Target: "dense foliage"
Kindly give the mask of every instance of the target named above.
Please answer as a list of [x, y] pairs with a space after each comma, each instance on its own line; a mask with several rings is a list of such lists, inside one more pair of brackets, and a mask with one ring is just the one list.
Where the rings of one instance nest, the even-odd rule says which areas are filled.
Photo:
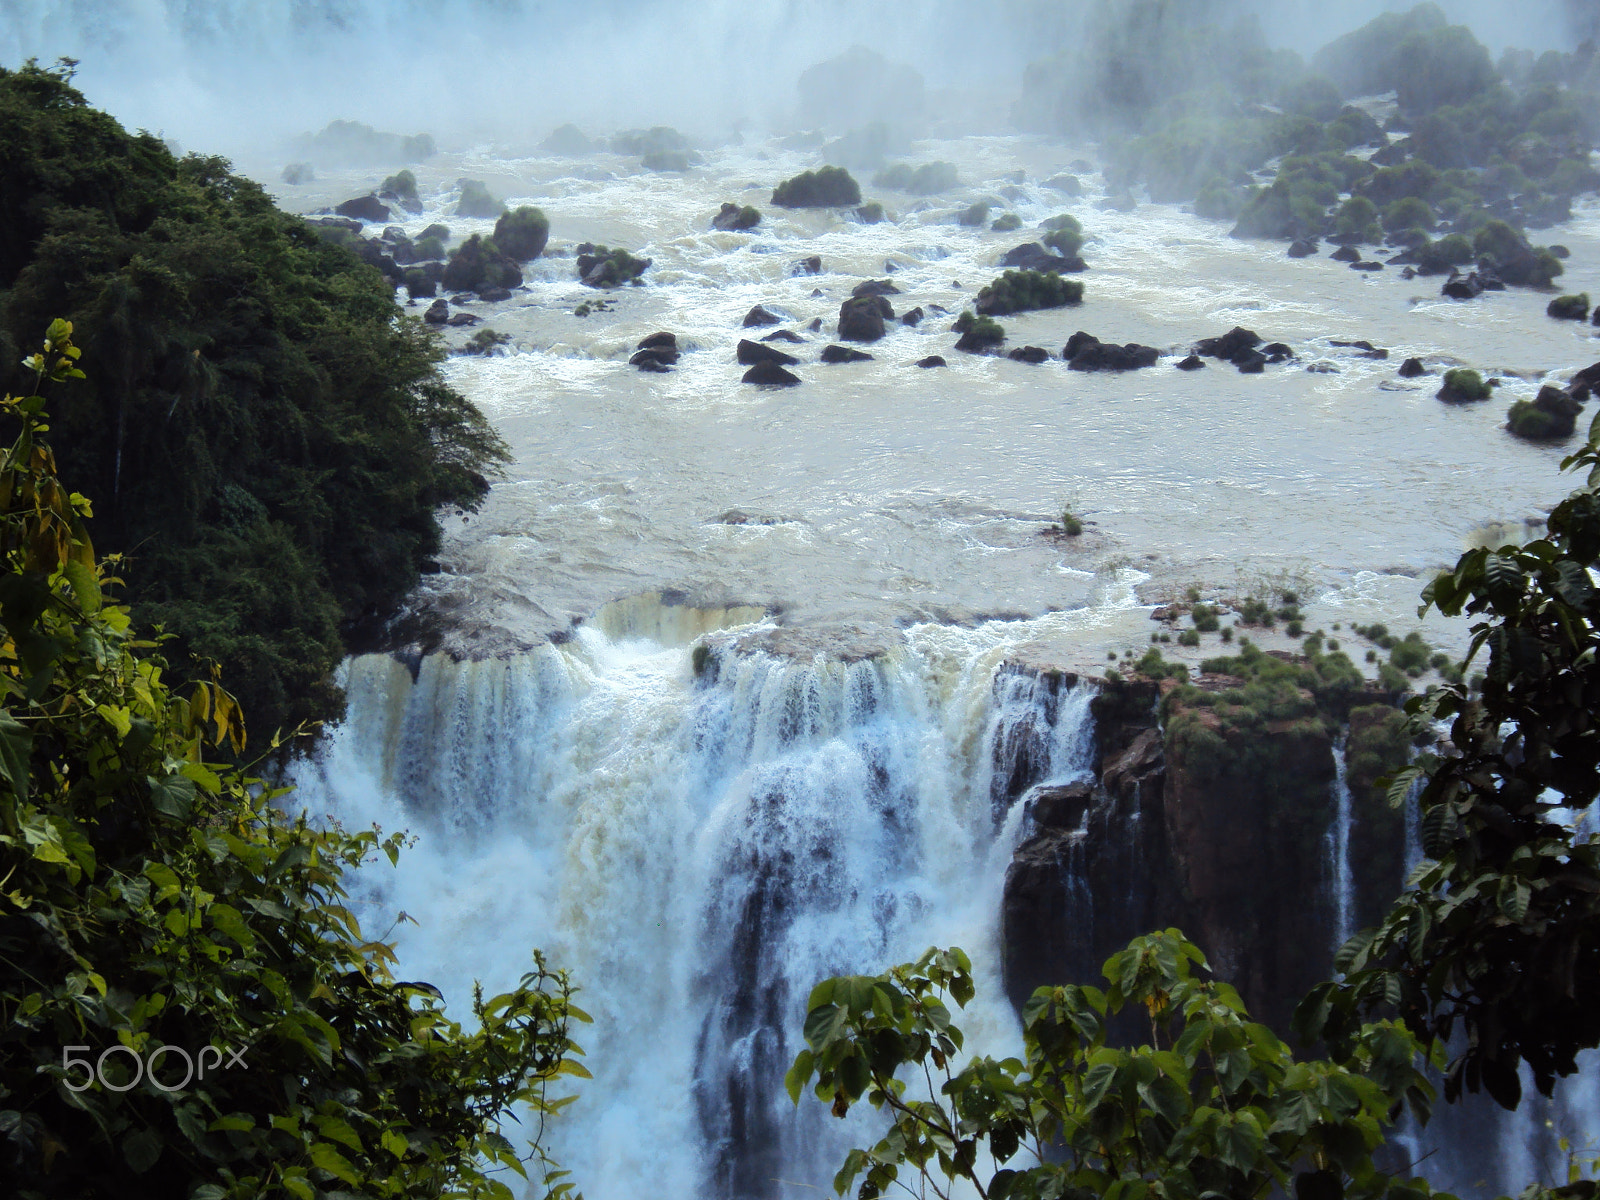
[[53, 315], [69, 315], [99, 370], [66, 389], [57, 405], [63, 471], [98, 502], [97, 535], [104, 546], [126, 552], [124, 571], [138, 624], [161, 623], [179, 639], [168, 648], [181, 663], [192, 653], [219, 661], [259, 726], [269, 730], [339, 713], [341, 698], [327, 679], [353, 632], [389, 617], [439, 543], [438, 507], [476, 507], [505, 448], [479, 412], [442, 382], [436, 367], [444, 353], [422, 325], [398, 311], [390, 284], [374, 269], [275, 207], [262, 189], [214, 158], [175, 159], [154, 136], [129, 134], [70, 86], [70, 69], [29, 66], [0, 75], [0, 386], [21, 387], [15, 362]]
[[[393, 947], [364, 933], [346, 904], [342, 876], [377, 851], [398, 855], [401, 837], [321, 828], [284, 816], [285, 792], [203, 758], [206, 749], [240, 751], [246, 734], [238, 702], [212, 680], [177, 689], [155, 644], [135, 639], [128, 610], [108, 600], [110, 562], [98, 561], [85, 529], [90, 503], [58, 480], [41, 397], [5, 398], [0, 414], [20, 432], [0, 465], [0, 1081], [0, 1180], [17, 1200], [91, 1200], [477, 1196], [510, 1199], [505, 1173], [526, 1174], [525, 1162], [497, 1128], [515, 1109], [536, 1115], [535, 1131], [566, 1102], [548, 1090], [561, 1075], [584, 1075], [567, 1032], [584, 1015], [570, 1003], [571, 985], [535, 955], [534, 970], [510, 993], [474, 1003], [475, 1030], [450, 1020], [432, 986], [393, 978]], [[60, 383], [80, 377], [69, 324], [57, 320], [27, 370]], [[567, 1188], [535, 1145], [533, 1155], [558, 1196]]]
[[1538, 1090], [1548, 1096], [1556, 1078], [1575, 1072], [1577, 1052], [1600, 1044], [1600, 840], [1575, 833], [1574, 822], [1600, 796], [1600, 594], [1589, 571], [1600, 558], [1600, 426], [1594, 423], [1586, 446], [1563, 465], [1588, 469], [1587, 480], [1550, 513], [1547, 537], [1520, 546], [1471, 550], [1424, 589], [1424, 609], [1474, 616], [1472, 655], [1487, 647], [1488, 661], [1480, 697], [1451, 684], [1407, 703], [1418, 729], [1449, 719], [1455, 755], [1426, 754], [1392, 780], [1391, 797], [1400, 797], [1420, 778], [1423, 850], [1429, 857], [1378, 927], [1355, 936], [1336, 960], [1345, 978], [1318, 987], [1298, 1014], [1303, 1028], [1339, 1044], [1350, 1036], [1362, 1011], [1393, 1005], [1411, 1028], [1456, 1050], [1445, 1078], [1446, 1098], [1481, 1089], [1508, 1108], [1521, 1098], [1520, 1065], [1526, 1063]]
[[861, 204], [861, 195], [859, 185], [845, 168], [835, 166], [824, 166], [814, 171], [806, 171], [779, 184], [773, 191], [771, 203], [777, 206], [794, 208], [809, 207], [835, 207]]
[[1058, 273], [1030, 270], [1007, 270], [980, 291], [973, 305], [977, 313], [984, 316], [998, 316], [1033, 310], [1077, 305], [1082, 302], [1084, 287], [1082, 281], [1062, 279]]
[[[1136, 939], [1104, 965], [1107, 990], [1077, 985], [1039, 988], [1023, 1009], [1025, 1058], [974, 1057], [958, 1065], [963, 1039], [945, 999], [964, 1007], [975, 993], [970, 965], [961, 950], [936, 950], [876, 977], [848, 976], [824, 980], [811, 992], [804, 1028], [806, 1041], [786, 1079], [793, 1100], [815, 1079], [813, 1093], [841, 1118], [862, 1099], [888, 1115], [889, 1130], [874, 1147], [851, 1150], [833, 1185], [842, 1196], [859, 1176], [858, 1200], [875, 1200], [911, 1169], [943, 1200], [964, 1180], [985, 1200], [1106, 1197], [1122, 1200], [1273, 1196], [1293, 1190], [1301, 1197], [1426, 1197], [1426, 1182], [1393, 1178], [1374, 1165], [1373, 1154], [1404, 1103], [1425, 1118], [1434, 1094], [1421, 1069], [1421, 1047], [1401, 1024], [1385, 1021], [1362, 1026], [1338, 1061], [1298, 1061], [1271, 1029], [1250, 1021], [1233, 987], [1205, 977], [1205, 959], [1176, 929]], [[1142, 1010], [1148, 1017], [1149, 1043], [1133, 1047], [1108, 1045], [1108, 1018]]]

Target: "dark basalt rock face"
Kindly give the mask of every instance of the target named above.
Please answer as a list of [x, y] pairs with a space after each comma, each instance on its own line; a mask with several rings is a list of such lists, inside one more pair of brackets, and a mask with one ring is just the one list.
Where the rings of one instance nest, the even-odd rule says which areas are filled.
[[925, 369], [948, 366], [946, 361], [941, 355], [931, 355], [917, 361], [916, 366]]
[[770, 386], [792, 386], [801, 383], [799, 378], [774, 361], [764, 361], [754, 364], [742, 377], [742, 382]]
[[853, 287], [851, 294], [853, 298], [859, 298], [867, 296], [883, 296], [900, 294], [900, 289], [888, 280], [867, 280]]
[[1159, 360], [1160, 352], [1156, 348], [1133, 343], [1122, 345], [1103, 343], [1092, 335], [1079, 331], [1072, 336], [1063, 349], [1062, 356], [1072, 370], [1088, 372], [1107, 371], [1127, 371], [1153, 366]]
[[766, 309], [761, 305], [757, 305], [748, 312], [742, 322], [742, 327], [747, 328], [776, 325], [781, 323], [782, 318]]
[[643, 339], [636, 345], [636, 353], [629, 359], [629, 363], [644, 371], [665, 373], [680, 359], [675, 334], [668, 332], [658, 332]]
[[1203, 359], [1199, 356], [1195, 354], [1191, 354], [1174, 365], [1177, 369], [1185, 371], [1191, 371], [1203, 369], [1206, 365]]
[[873, 361], [873, 356], [862, 351], [834, 344], [830, 344], [823, 349], [820, 356], [820, 361], [824, 363], [844, 363], [866, 361]]
[[1330, 255], [1331, 260], [1352, 264], [1356, 264], [1363, 261], [1362, 255], [1354, 246], [1346, 245], [1340, 247]]
[[424, 322], [431, 325], [445, 325], [448, 321], [450, 316], [447, 300], [440, 298], [434, 301], [425, 312], [423, 316]]
[[1414, 378], [1427, 374], [1426, 369], [1420, 359], [1415, 357], [1405, 359], [1396, 373], [1402, 378]]
[[924, 317], [924, 310], [919, 306], [909, 310], [901, 315], [900, 319], [902, 324], [908, 327], [913, 327], [919, 324]]
[[743, 338], [738, 344], [736, 354], [737, 360], [740, 364], [749, 366], [764, 363], [773, 363], [784, 366], [797, 364], [799, 360], [795, 357], [767, 344], [754, 342]]

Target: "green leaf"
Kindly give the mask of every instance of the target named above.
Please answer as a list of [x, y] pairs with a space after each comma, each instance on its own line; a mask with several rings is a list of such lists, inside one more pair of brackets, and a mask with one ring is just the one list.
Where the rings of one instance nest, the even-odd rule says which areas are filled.
[[810, 1049], [802, 1049], [785, 1075], [785, 1087], [793, 1103], [798, 1104], [801, 1092], [812, 1074], [814, 1065], [814, 1055]]
[[224, 903], [213, 903], [207, 911], [207, 916], [212, 925], [237, 943], [247, 952], [255, 947], [255, 938], [237, 909]]
[[154, 1166], [160, 1157], [164, 1147], [163, 1140], [157, 1132], [151, 1129], [138, 1129], [122, 1139], [123, 1155], [134, 1174], [142, 1174]]
[[813, 1009], [806, 1016], [803, 1032], [806, 1042], [814, 1052], [819, 1053], [834, 1041], [847, 1029], [848, 1010], [832, 1003]]
[[319, 1168], [354, 1186], [359, 1186], [360, 1180], [351, 1163], [330, 1144], [318, 1142], [311, 1147], [310, 1156], [312, 1163]]
[[27, 799], [30, 788], [30, 760], [32, 748], [32, 735], [27, 728], [17, 721], [7, 712], [0, 710], [0, 774], [10, 786], [14, 794], [20, 799]]
[[150, 788], [152, 804], [156, 811], [175, 820], [184, 821], [188, 819], [195, 796], [195, 785], [188, 779], [175, 775], [159, 779], [153, 776], [147, 777], [147, 782]]
[[98, 612], [102, 604], [102, 595], [100, 586], [94, 570], [84, 563], [72, 558], [63, 565], [62, 571], [68, 582], [80, 607], [87, 613]]

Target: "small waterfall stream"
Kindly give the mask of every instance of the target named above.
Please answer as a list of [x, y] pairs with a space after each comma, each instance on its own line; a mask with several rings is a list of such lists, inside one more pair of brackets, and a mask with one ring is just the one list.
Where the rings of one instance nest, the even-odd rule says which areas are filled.
[[1334, 915], [1333, 949], [1335, 953], [1354, 932], [1355, 887], [1350, 855], [1351, 832], [1353, 817], [1352, 797], [1347, 777], [1347, 760], [1346, 753], [1348, 734], [1346, 729], [1336, 741], [1333, 750], [1336, 774], [1332, 787], [1334, 804], [1334, 822], [1326, 836], [1329, 857]]

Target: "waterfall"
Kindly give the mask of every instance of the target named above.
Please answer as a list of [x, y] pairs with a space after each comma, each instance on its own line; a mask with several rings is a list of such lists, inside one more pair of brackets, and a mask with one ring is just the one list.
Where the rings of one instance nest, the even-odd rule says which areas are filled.
[[347, 824], [408, 828], [417, 841], [393, 869], [385, 861], [362, 869], [354, 889], [375, 932], [403, 911], [418, 924], [395, 930], [407, 977], [430, 979], [461, 1007], [476, 977], [492, 992], [513, 983], [536, 945], [573, 973], [594, 1024], [576, 1032], [594, 1076], [549, 1135], [550, 1148], [595, 1200], [641, 1193], [763, 1198], [828, 1187], [848, 1145], [875, 1141], [873, 1113], [838, 1123], [811, 1099], [791, 1106], [781, 1078], [800, 1047], [804, 1001], [817, 979], [841, 972], [876, 973], [933, 945], [962, 945], [973, 957], [979, 997], [957, 1017], [974, 1052], [1016, 1053], [1021, 1035], [999, 979], [999, 898], [1007, 864], [1023, 827], [1023, 805], [995, 814], [996, 781], [1021, 779], [1003, 748], [1029, 744], [1030, 782], [1086, 777], [1092, 758], [1088, 685], [1036, 687], [1000, 668], [1007, 644], [992, 632], [911, 629], [885, 654], [850, 661], [769, 653], [716, 628], [750, 621], [755, 612], [687, 610], [659, 598], [611, 610], [564, 642], [509, 659], [473, 662], [431, 655], [412, 668], [388, 656], [360, 656], [344, 666], [350, 717], [298, 776], [300, 801]]
[[1334, 907], [1334, 930], [1333, 949], [1335, 953], [1354, 932], [1355, 887], [1350, 857], [1350, 840], [1352, 824], [1352, 798], [1347, 778], [1346, 750], [1348, 735], [1347, 728], [1334, 743], [1335, 779], [1332, 786], [1335, 813], [1334, 822], [1325, 837], [1332, 884]]

